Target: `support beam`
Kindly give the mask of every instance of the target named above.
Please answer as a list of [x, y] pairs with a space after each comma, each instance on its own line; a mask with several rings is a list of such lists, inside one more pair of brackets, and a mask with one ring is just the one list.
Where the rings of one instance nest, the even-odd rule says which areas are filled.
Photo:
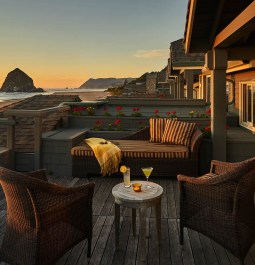
[[253, 2], [241, 13], [226, 27], [216, 36], [214, 43], [213, 48], [228, 47], [230, 46], [238, 40], [239, 40], [243, 37], [246, 38], [247, 34], [253, 31], [254, 31], [255, 27], [255, 1], [251, 1]]
[[220, 18], [223, 8], [225, 1], [223, 0], [219, 0], [217, 5], [216, 14], [214, 15], [214, 19], [213, 24], [210, 31], [210, 38], [209, 36], [210, 47], [212, 46], [215, 38], [217, 29], [217, 25], [219, 24]]
[[198, 0], [191, 0], [187, 3], [189, 4], [188, 8], [189, 12], [188, 15], [188, 19], [189, 23], [188, 23], [186, 32], [185, 33], [185, 50], [188, 54], [190, 51], [189, 52], [190, 47], [190, 44], [192, 32], [194, 20], [196, 7], [197, 1]]
[[220, 49], [213, 49], [213, 60], [214, 64], [211, 76], [211, 129], [212, 133], [213, 153], [213, 159], [221, 160], [222, 161], [226, 161], [226, 80], [227, 58], [227, 51]]

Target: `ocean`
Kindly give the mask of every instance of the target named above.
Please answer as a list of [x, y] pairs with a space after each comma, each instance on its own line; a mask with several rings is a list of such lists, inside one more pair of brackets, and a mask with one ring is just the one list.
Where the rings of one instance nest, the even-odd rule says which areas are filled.
[[60, 92], [82, 92], [89, 92], [104, 91], [107, 89], [99, 89], [96, 88], [92, 89], [43, 89], [47, 92], [41, 92], [43, 93], [38, 92], [34, 93], [30, 93], [16, 92], [12, 93], [0, 92], [0, 102], [2, 102], [10, 100], [23, 99], [34, 96], [34, 95], [38, 95], [42, 94], [47, 95]]

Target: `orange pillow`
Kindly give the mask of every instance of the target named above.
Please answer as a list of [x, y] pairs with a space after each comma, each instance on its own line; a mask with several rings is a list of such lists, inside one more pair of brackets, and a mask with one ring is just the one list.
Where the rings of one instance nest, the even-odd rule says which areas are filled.
[[164, 143], [182, 145], [189, 147], [191, 138], [194, 131], [196, 125], [195, 123], [191, 123], [178, 121], [174, 121], [168, 120], [166, 124], [164, 132], [162, 137], [162, 141], [160, 142]]

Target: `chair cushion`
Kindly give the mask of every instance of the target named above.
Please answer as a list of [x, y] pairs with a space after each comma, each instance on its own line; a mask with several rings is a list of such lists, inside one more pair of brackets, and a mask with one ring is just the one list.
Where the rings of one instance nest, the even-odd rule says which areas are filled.
[[150, 126], [150, 138], [149, 142], [159, 143], [162, 141], [162, 137], [165, 129], [166, 122], [169, 120], [177, 120], [177, 118], [150, 118], [149, 122]]
[[162, 138], [162, 143], [164, 143], [182, 145], [189, 147], [192, 135], [194, 131], [196, 125], [195, 123], [191, 123], [178, 121], [174, 121], [168, 120], [166, 124], [164, 132]]
[[[167, 159], [171, 158], [182, 159], [187, 159], [190, 157], [190, 153], [189, 149], [185, 146], [179, 145], [166, 145], [158, 143], [149, 143], [145, 140], [111, 140], [111, 142], [115, 144], [120, 148], [122, 153], [122, 157], [131, 158], [144, 158]], [[83, 143], [79, 146], [73, 147], [71, 150], [71, 154], [74, 156], [94, 156], [92, 149], [88, 145]]]

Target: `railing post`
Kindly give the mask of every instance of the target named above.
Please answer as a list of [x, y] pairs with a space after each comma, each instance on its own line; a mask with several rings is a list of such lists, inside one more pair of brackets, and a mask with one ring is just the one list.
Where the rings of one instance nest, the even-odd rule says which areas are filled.
[[34, 127], [35, 125], [34, 132], [34, 150], [35, 154], [34, 161], [34, 168], [35, 170], [40, 169], [41, 165], [41, 144], [42, 126], [42, 117], [40, 116], [36, 116], [38, 117], [34, 117]]
[[15, 169], [15, 117], [11, 116], [12, 117], [8, 117], [8, 121], [12, 122], [7, 126], [7, 148], [10, 150], [11, 154], [11, 160], [10, 164], [12, 169]]
[[62, 127], [64, 128], [68, 128], [68, 110], [63, 110], [61, 111], [62, 121]]
[[[9, 123], [7, 127], [7, 148], [10, 149], [14, 149], [15, 143], [15, 123]], [[13, 116], [9, 116], [8, 119], [8, 121], [14, 121], [14, 117]]]
[[[45, 109], [35, 110], [8, 109], [3, 114], [7, 117], [16, 117], [33, 117], [34, 119], [34, 167], [32, 167], [36, 170], [41, 168], [41, 148], [42, 138], [41, 140], [42, 134], [42, 117], [46, 117], [45, 116], [59, 111], [63, 120], [63, 127], [67, 127], [68, 125], [68, 113], [69, 107], [67, 106], [57, 106], [59, 107], [54, 107]], [[15, 150], [15, 132], [14, 134], [15, 129], [12, 127], [8, 126], [8, 148], [12, 147], [13, 150]], [[7, 124], [10, 125], [11, 121]], [[13, 126], [14, 122], [12, 122]]]

